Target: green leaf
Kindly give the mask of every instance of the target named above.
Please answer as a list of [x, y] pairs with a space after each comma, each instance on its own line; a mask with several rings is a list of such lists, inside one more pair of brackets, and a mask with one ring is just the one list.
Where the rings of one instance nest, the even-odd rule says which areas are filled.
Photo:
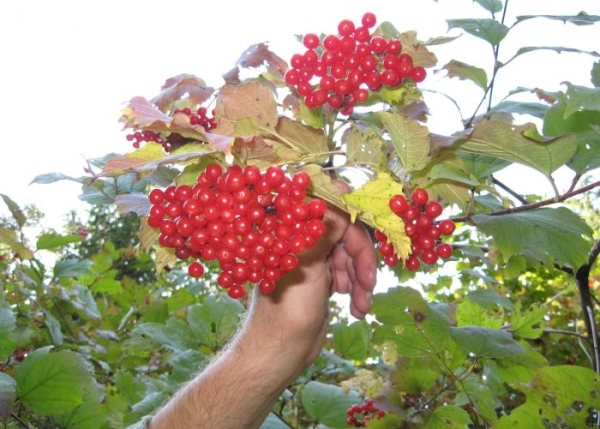
[[587, 261], [588, 253], [591, 247], [592, 229], [579, 216], [567, 208], [563, 207], [553, 208], [544, 207], [523, 212], [494, 216], [480, 215], [472, 217], [478, 228], [492, 237], [495, 245], [504, 255], [505, 260], [516, 254], [531, 253], [535, 255], [546, 254], [559, 265], [567, 265], [577, 268]]
[[205, 302], [190, 307], [188, 311], [188, 322], [195, 339], [201, 344], [207, 345], [213, 347], [223, 344], [227, 341], [239, 325], [240, 318], [244, 310], [242, 304], [237, 300], [231, 299], [225, 294], [220, 294], [216, 296], [212, 295], [206, 298]]
[[172, 371], [169, 377], [170, 380], [178, 383], [182, 383], [187, 381], [203, 367], [209, 360], [210, 357], [195, 350], [185, 350], [183, 351], [177, 351], [173, 353], [168, 357], [167, 362], [172, 368]]
[[526, 350], [519, 343], [515, 341], [510, 333], [501, 330], [486, 328], [475, 326], [467, 326], [463, 327], [451, 327], [451, 337], [463, 350], [473, 354], [480, 358], [499, 358], [523, 354]]
[[407, 173], [424, 168], [427, 164], [429, 160], [430, 142], [428, 129], [417, 122], [399, 113], [385, 112], [377, 112], [377, 116], [381, 121], [389, 134], [396, 154], [399, 156], [406, 174]]
[[362, 320], [350, 324], [344, 323], [337, 323], [332, 326], [333, 339], [336, 349], [342, 357], [360, 361], [365, 360], [368, 356], [369, 346], [371, 335], [371, 330], [370, 326], [366, 321]]
[[346, 153], [347, 159], [346, 164], [353, 165], [370, 165], [377, 170], [381, 170], [387, 167], [387, 147], [385, 142], [377, 133], [367, 133], [355, 126], [351, 126], [343, 135], [343, 140], [346, 145]]
[[7, 419], [13, 410], [13, 405], [17, 396], [16, 386], [16, 382], [10, 375], [0, 371], [0, 419]]
[[139, 420], [143, 417], [152, 413], [166, 401], [167, 395], [165, 392], [150, 392], [145, 395], [142, 400], [135, 404], [131, 408], [131, 413], [127, 415], [125, 419], [126, 423], [132, 423]]
[[511, 429], [517, 427], [522, 427], [530, 429], [542, 429], [550, 427], [581, 428], [590, 427], [587, 423], [591, 416], [589, 411], [600, 409], [600, 376], [590, 369], [582, 367], [564, 365], [566, 366], [552, 366], [541, 368], [529, 385], [520, 386], [526, 396], [526, 402], [515, 409], [509, 414], [500, 418], [497, 424], [498, 429]]
[[488, 380], [484, 380], [480, 377], [472, 374], [460, 383], [460, 390], [456, 398], [455, 404], [464, 407], [471, 407], [474, 405], [476, 412], [484, 417], [486, 421], [494, 423], [497, 419], [496, 409], [503, 405], [492, 390], [493, 389]]
[[16, 222], [18, 226], [22, 228], [24, 226], [27, 219], [21, 210], [17, 203], [14, 202], [11, 198], [4, 194], [0, 194], [0, 198], [2, 198], [12, 215]]
[[314, 418], [320, 423], [329, 427], [340, 428], [346, 427], [347, 411], [351, 406], [359, 401], [358, 395], [353, 390], [346, 394], [340, 386], [326, 384], [315, 381], [310, 381], [305, 387], [302, 392], [302, 404], [307, 413]]
[[508, 383], [529, 383], [534, 376], [537, 370], [548, 365], [546, 358], [533, 349], [526, 349], [525, 353], [514, 356], [508, 356], [504, 358], [495, 360], [489, 363], [491, 365], [495, 365], [495, 369], [504, 381]]
[[600, 61], [598, 61], [593, 64], [591, 72], [591, 78], [592, 84], [596, 87], [600, 87]]
[[596, 15], [590, 15], [583, 11], [576, 15], [522, 15], [516, 17], [518, 23], [530, 19], [545, 19], [562, 21], [564, 23], [571, 23], [577, 25], [590, 25], [600, 21], [600, 16]]
[[567, 117], [565, 116], [566, 106], [565, 102], [557, 103], [548, 110], [544, 119], [544, 125], [543, 130], [546, 136], [557, 136], [568, 133], [575, 134], [577, 141], [577, 149], [575, 154], [568, 164], [569, 167], [581, 175], [596, 168], [600, 167], [600, 111], [594, 110], [585, 110], [573, 113]]
[[69, 277], [76, 277], [81, 275], [85, 275], [89, 274], [89, 271], [93, 264], [90, 260], [83, 260], [69, 259], [67, 260], [57, 261], [54, 267], [54, 277], [58, 278]]
[[161, 347], [166, 347], [172, 350], [178, 351], [196, 348], [196, 338], [193, 332], [185, 322], [179, 319], [170, 318], [166, 324], [152, 323], [144, 323], [136, 325], [132, 332], [134, 335], [149, 339]]
[[267, 417], [260, 427], [260, 429], [289, 429], [290, 427], [288, 424], [275, 414], [272, 411]]
[[486, 10], [492, 13], [496, 13], [502, 11], [503, 5], [502, 7], [502, 2], [499, 0], [473, 0]]
[[396, 390], [410, 394], [419, 394], [427, 391], [433, 387], [439, 375], [439, 371], [429, 357], [420, 357], [414, 358], [400, 357], [396, 363], [395, 368], [390, 377], [391, 382]]
[[493, 289], [480, 289], [468, 293], [467, 298], [485, 308], [490, 309], [494, 309], [497, 305], [506, 310], [513, 310], [514, 306], [511, 300], [506, 297], [501, 295]]
[[436, 407], [430, 418], [427, 421], [427, 428], [434, 429], [464, 429], [473, 423], [468, 413], [463, 408], [456, 405], [446, 405], [444, 406]]
[[502, 41], [509, 32], [509, 28], [506, 26], [493, 19], [452, 19], [446, 21], [448, 24], [448, 29], [459, 28], [472, 35], [488, 42], [492, 45], [497, 45]]
[[466, 152], [495, 157], [506, 161], [519, 163], [534, 168], [548, 176], [571, 159], [577, 149], [575, 136], [569, 135], [560, 136], [553, 139], [543, 139], [537, 132], [535, 125], [529, 124], [517, 126], [505, 121], [487, 120], [479, 123], [475, 126], [472, 133], [467, 138], [457, 140], [455, 144], [458, 149]]
[[105, 397], [104, 389], [97, 384], [86, 391], [84, 397], [84, 403], [78, 406], [72, 412], [62, 415], [56, 416], [57, 421], [62, 425], [61, 428], [70, 429], [100, 429], [106, 427], [106, 420], [109, 411], [107, 405], [102, 402]]
[[501, 112], [513, 114], [529, 115], [541, 119], [543, 119], [549, 107], [545, 104], [532, 102], [514, 101], [505, 100], [499, 103], [492, 107], [491, 112]]
[[566, 93], [567, 97], [566, 108], [564, 114], [566, 118], [575, 113], [584, 110], [593, 110], [597, 111], [600, 110], [600, 88], [592, 88], [573, 85], [566, 81], [567, 89]]
[[445, 349], [445, 343], [450, 339], [450, 324], [445, 317], [430, 307], [418, 291], [407, 287], [390, 288], [387, 292], [374, 295], [372, 312], [379, 324], [375, 329], [374, 341], [377, 345], [388, 341], [396, 346], [397, 352], [399, 356], [415, 357], [428, 355]]
[[7, 357], [11, 355], [17, 343], [12, 339], [12, 334], [14, 333], [16, 326], [16, 320], [12, 309], [0, 299], [0, 361], [4, 361]]
[[542, 335], [546, 324], [544, 320], [547, 310], [545, 307], [538, 303], [533, 303], [524, 311], [522, 311], [521, 302], [517, 301], [515, 309], [511, 316], [510, 322], [515, 336], [526, 339], [537, 339]]
[[510, 165], [509, 161], [504, 160], [494, 157], [482, 155], [474, 153], [461, 153], [460, 155], [463, 161], [466, 170], [472, 174], [477, 178], [481, 179], [482, 178], [488, 177], [494, 173], [501, 170]]
[[464, 299], [459, 302], [456, 308], [456, 315], [455, 315], [457, 326], [477, 326], [494, 329], [499, 329], [503, 324], [503, 312], [501, 308], [497, 307], [491, 310], [487, 310], [469, 299]]
[[19, 398], [25, 407], [40, 415], [49, 415], [67, 413], [83, 403], [83, 396], [85, 391], [91, 384], [92, 379], [90, 366], [80, 354], [66, 350], [55, 352], [49, 352], [39, 349], [28, 354], [28, 355], [19, 368], [16, 375], [17, 386], [19, 394]]
[[487, 88], [488, 82], [487, 75], [484, 69], [472, 66], [456, 60], [452, 60], [441, 69], [447, 71], [448, 77], [452, 78], [455, 77], [461, 80], [470, 80], [485, 91]]
[[66, 236], [54, 233], [47, 233], [39, 236], [36, 247], [39, 250], [46, 249], [53, 249], [64, 246], [71, 243], [81, 242], [85, 239], [78, 235], [68, 235]]
[[21, 242], [17, 235], [16, 231], [4, 228], [0, 228], [0, 241], [10, 246], [11, 250], [15, 253], [19, 255], [21, 259], [26, 260], [31, 260], [33, 257], [33, 253], [25, 244]]
[[600, 56], [599, 52], [591, 51], [583, 51], [579, 49], [574, 48], [562, 47], [558, 46], [554, 47], [546, 46], [541, 46], [539, 47], [521, 47], [516, 53], [509, 61], [513, 60], [517, 57], [524, 54], [531, 52], [543, 50], [548, 50], [553, 51], [558, 53], [567, 52], [581, 54], [590, 55], [588, 56], [596, 57]]
[[42, 309], [44, 316], [44, 323], [50, 334], [52, 339], [53, 345], [60, 346], [63, 342], [64, 338], [59, 321], [52, 315], [50, 311], [46, 309]]

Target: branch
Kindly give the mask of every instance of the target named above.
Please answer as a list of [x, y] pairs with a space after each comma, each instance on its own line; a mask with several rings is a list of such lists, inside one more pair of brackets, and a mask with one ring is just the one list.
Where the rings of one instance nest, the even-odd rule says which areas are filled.
[[592, 350], [592, 361], [593, 369], [600, 374], [600, 348], [598, 344], [598, 336], [597, 336], [595, 319], [593, 301], [589, 286], [589, 277], [591, 268], [600, 253], [600, 240], [597, 240], [592, 247], [588, 258], [588, 262], [580, 267], [575, 274], [576, 283], [580, 294], [581, 304], [587, 335], [587, 339]]
[[[596, 182], [573, 191], [568, 192], [555, 198], [551, 198], [533, 203], [527, 204], [517, 207], [487, 213], [488, 216], [496, 216], [515, 213], [522, 212], [562, 202], [577, 195], [581, 194], [600, 186], [600, 181], [596, 181]], [[467, 216], [452, 218], [455, 222], [465, 222], [469, 220]]]

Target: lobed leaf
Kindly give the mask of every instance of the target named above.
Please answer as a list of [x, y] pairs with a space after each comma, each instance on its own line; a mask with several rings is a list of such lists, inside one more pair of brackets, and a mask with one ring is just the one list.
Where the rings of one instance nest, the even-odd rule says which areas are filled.
[[477, 326], [465, 326], [461, 327], [451, 327], [451, 338], [465, 351], [473, 354], [479, 358], [503, 358], [509, 356], [517, 356], [523, 354], [525, 351], [524, 347], [514, 340], [511, 334], [505, 331]]
[[550, 139], [545, 139], [540, 136], [532, 123], [518, 126], [507, 122], [494, 120], [487, 120], [477, 124], [470, 135], [466, 138], [460, 138], [455, 143], [456, 148], [465, 152], [498, 158], [506, 161], [519, 163], [533, 168], [545, 174], [549, 175], [569, 161], [573, 156], [577, 148], [575, 137], [571, 135], [565, 135]]
[[321, 423], [330, 427], [336, 427], [340, 428], [346, 426], [347, 413], [345, 412], [353, 405], [361, 400], [356, 393], [352, 391], [347, 393], [339, 386], [327, 384], [316, 381], [310, 381], [305, 386], [302, 392], [302, 404], [307, 413]]
[[38, 349], [29, 354], [18, 369], [16, 379], [20, 400], [29, 410], [42, 416], [71, 412], [75, 407], [84, 403], [84, 393], [92, 382], [91, 367], [80, 354], [67, 350], [63, 350], [55, 352], [49, 352], [45, 349]]
[[431, 308], [418, 291], [407, 287], [396, 287], [385, 292], [374, 296], [372, 312], [379, 324], [375, 329], [373, 341], [377, 344], [395, 344], [398, 356], [415, 357], [424, 356], [436, 353], [446, 349], [445, 345], [450, 338], [450, 324], [444, 316]]
[[579, 428], [590, 427], [587, 423], [593, 419], [594, 410], [600, 409], [600, 375], [587, 368], [569, 365], [562, 366], [550, 366], [539, 369], [530, 384], [520, 386], [526, 396], [525, 403], [517, 407], [509, 414], [501, 417], [498, 421], [497, 429], [505, 429], [519, 427], [525, 427], [533, 429], [552, 427]]
[[492, 237], [495, 245], [504, 255], [506, 261], [513, 255], [529, 252], [535, 255], [548, 255], [557, 264], [570, 266], [576, 269], [586, 262], [591, 245], [592, 230], [581, 218], [572, 211], [564, 207], [552, 208], [544, 207], [523, 212], [494, 216], [480, 215], [474, 216], [473, 220], [479, 229]]
[[412, 120], [401, 114], [393, 112], [377, 112], [376, 116], [380, 119], [389, 135], [396, 154], [399, 156], [406, 174], [424, 168], [427, 164], [429, 160], [430, 143], [428, 127], [423, 126], [416, 121]]
[[574, 85], [566, 81], [567, 89], [566, 93], [567, 99], [564, 117], [566, 118], [575, 113], [584, 110], [600, 111], [600, 88], [592, 88]]
[[350, 214], [353, 222], [358, 217], [367, 224], [383, 232], [393, 244], [399, 259], [405, 260], [411, 252], [411, 242], [409, 237], [405, 233], [403, 220], [391, 211], [389, 204], [390, 198], [394, 195], [402, 194], [402, 185], [394, 180], [386, 173], [380, 172], [376, 179], [371, 180], [358, 189], [349, 193], [343, 195], [343, 200], [347, 205], [347, 209]]

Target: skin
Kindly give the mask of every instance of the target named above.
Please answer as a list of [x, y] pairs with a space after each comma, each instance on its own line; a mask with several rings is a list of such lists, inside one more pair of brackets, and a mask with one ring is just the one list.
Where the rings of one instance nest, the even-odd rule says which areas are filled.
[[329, 325], [328, 310], [330, 296], [335, 293], [350, 294], [350, 314], [359, 319], [364, 318], [371, 308], [373, 289], [375, 285], [377, 262], [373, 245], [364, 225], [357, 223], [351, 223], [346, 213], [330, 206], [325, 215], [327, 230], [315, 246], [299, 254], [300, 267], [281, 278], [274, 292], [270, 296], [254, 290], [246, 320], [240, 330], [222, 354], [205, 369], [177, 392], [155, 415], [147, 426], [151, 429], [212, 427], [222, 429], [259, 428], [282, 393], [299, 374], [315, 361], [321, 351]]

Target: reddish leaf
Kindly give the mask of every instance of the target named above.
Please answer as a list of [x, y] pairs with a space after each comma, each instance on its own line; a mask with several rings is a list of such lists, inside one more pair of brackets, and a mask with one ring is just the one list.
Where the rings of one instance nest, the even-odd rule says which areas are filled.
[[196, 76], [185, 74], [181, 74], [167, 80], [161, 89], [161, 92], [150, 102], [162, 110], [167, 112], [174, 102], [180, 99], [186, 94], [188, 98], [195, 105], [201, 105], [212, 96], [214, 89], [205, 85], [204, 81]]

